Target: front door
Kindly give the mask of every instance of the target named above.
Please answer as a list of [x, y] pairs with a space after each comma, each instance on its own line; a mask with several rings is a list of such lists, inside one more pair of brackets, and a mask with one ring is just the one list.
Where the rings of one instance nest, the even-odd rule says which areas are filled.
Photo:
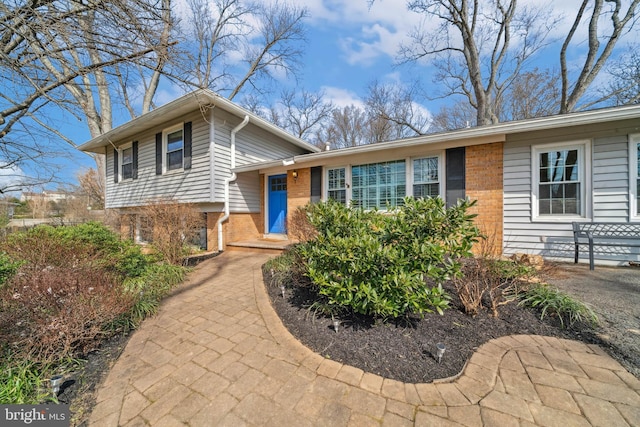
[[287, 199], [287, 174], [271, 176], [268, 179], [268, 232], [271, 233], [286, 234]]

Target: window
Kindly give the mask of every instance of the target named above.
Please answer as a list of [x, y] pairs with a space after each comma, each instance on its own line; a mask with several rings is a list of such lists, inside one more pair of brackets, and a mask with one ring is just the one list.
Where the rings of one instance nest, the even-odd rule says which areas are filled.
[[341, 203], [346, 204], [346, 168], [334, 168], [328, 170], [328, 198], [333, 199]]
[[440, 194], [439, 172], [438, 167], [439, 160], [438, 157], [428, 157], [428, 158], [413, 159], [413, 197], [418, 198], [435, 197]]
[[133, 148], [130, 146], [121, 150], [122, 156], [122, 169], [121, 173], [122, 175], [122, 179], [133, 179]]
[[534, 208], [535, 215], [540, 219], [576, 217], [587, 217], [586, 206], [586, 195], [589, 191], [586, 173], [588, 162], [588, 154], [587, 143], [579, 144], [574, 143], [555, 146], [541, 146], [533, 148], [534, 162], [534, 193], [536, 204]]
[[179, 129], [166, 134], [166, 170], [169, 171], [183, 168], [183, 155], [184, 149], [183, 130]]
[[393, 207], [402, 205], [402, 200], [406, 194], [406, 183], [405, 160], [395, 161], [362, 165], [352, 166], [352, 202], [353, 206], [365, 208], [364, 209]]

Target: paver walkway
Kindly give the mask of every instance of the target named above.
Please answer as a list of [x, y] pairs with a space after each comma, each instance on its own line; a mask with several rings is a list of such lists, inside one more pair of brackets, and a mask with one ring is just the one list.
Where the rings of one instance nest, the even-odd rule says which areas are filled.
[[431, 384], [407, 384], [387, 379], [323, 358], [304, 347], [288, 333], [271, 307], [262, 283], [260, 267], [267, 259], [266, 255], [228, 252], [198, 266], [188, 282], [163, 304], [157, 316], [146, 321], [134, 335], [97, 393], [97, 403], [89, 419], [92, 426], [238, 426], [251, 425], [286, 426], [447, 426], [451, 425], [478, 426], [640, 426], [640, 381], [597, 347], [573, 341], [528, 335], [504, 337], [485, 344], [472, 356], [462, 375], [452, 382]]

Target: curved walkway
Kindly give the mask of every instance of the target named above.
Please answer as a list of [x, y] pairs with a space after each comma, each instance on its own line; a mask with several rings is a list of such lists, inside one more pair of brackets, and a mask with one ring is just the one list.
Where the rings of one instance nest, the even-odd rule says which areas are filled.
[[387, 379], [323, 358], [307, 349], [288, 333], [271, 307], [262, 283], [260, 267], [269, 257], [261, 254], [227, 252], [198, 266], [187, 283], [178, 289], [162, 306], [157, 316], [146, 321], [134, 335], [97, 392], [97, 401], [90, 418], [90, 426], [228, 426], [259, 425], [282, 426], [447, 426], [451, 425], [476, 426], [640, 426], [640, 381], [597, 347], [578, 342], [547, 337], [524, 335], [499, 338], [482, 345], [470, 360], [461, 376], [454, 381], [431, 384], [409, 384]]

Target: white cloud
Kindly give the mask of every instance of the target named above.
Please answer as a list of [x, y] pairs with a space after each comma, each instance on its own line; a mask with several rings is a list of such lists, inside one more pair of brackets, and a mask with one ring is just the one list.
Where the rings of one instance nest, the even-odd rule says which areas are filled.
[[[19, 190], [24, 183], [29, 179], [24, 172], [20, 168], [16, 166], [8, 166], [5, 164], [0, 164], [0, 190], [8, 189], [11, 190]], [[15, 196], [14, 192], [9, 191], [10, 195]]]
[[347, 106], [353, 105], [357, 107], [364, 108], [364, 104], [361, 98], [354, 92], [350, 90], [342, 88], [327, 86], [323, 86], [321, 89], [324, 94], [324, 98], [325, 100], [333, 103], [336, 107], [343, 108]]

